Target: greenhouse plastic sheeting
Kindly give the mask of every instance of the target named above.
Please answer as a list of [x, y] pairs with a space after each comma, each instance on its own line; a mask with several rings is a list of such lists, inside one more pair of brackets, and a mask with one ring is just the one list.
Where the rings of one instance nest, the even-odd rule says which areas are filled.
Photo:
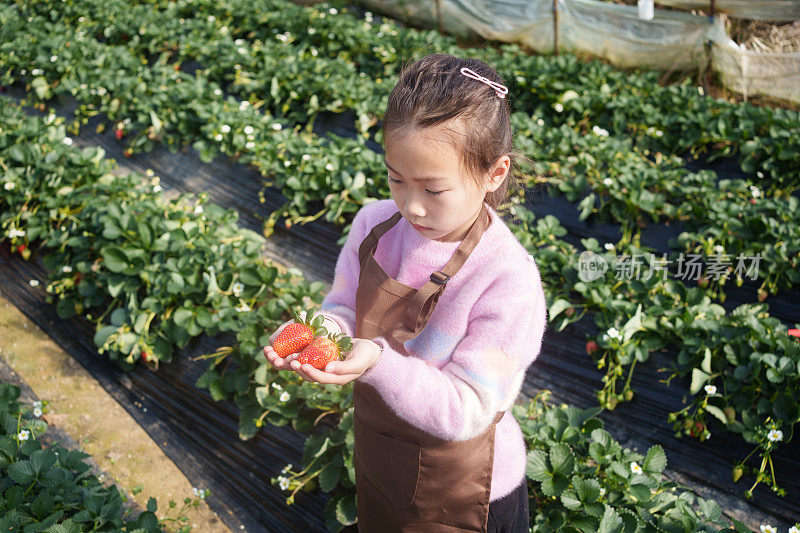
[[[800, 53], [760, 53], [747, 51], [731, 40], [719, 19], [679, 12], [656, 9], [653, 20], [639, 20], [637, 7], [592, 0], [557, 0], [558, 50], [588, 53], [601, 57], [620, 67], [642, 67], [660, 69], [704, 68], [709, 59], [705, 50], [706, 42], [712, 43], [711, 67], [729, 88], [748, 96], [762, 94], [800, 102]], [[486, 39], [524, 44], [541, 53], [553, 52], [555, 40], [553, 2], [549, 0], [439, 0], [442, 30], [455, 35], [478, 35]], [[437, 0], [410, 2], [406, 0], [359, 0], [368, 8], [426, 27], [437, 25]], [[757, 2], [752, 5], [784, 5], [790, 2]], [[800, 10], [800, 2], [793, 2], [794, 8]], [[732, 5], [736, 3], [722, 1], [720, 5]], [[685, 0], [667, 0], [678, 3]]]
[[[738, 18], [777, 21], [789, 21], [800, 20], [800, 2], [794, 0], [715, 0], [714, 5], [715, 12], [725, 13]], [[710, 12], [710, 0], [657, 0], [656, 4], [682, 9], [697, 9]]]

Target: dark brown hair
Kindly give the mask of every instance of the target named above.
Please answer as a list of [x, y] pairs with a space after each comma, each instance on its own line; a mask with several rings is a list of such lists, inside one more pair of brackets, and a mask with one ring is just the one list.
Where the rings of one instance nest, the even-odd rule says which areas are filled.
[[485, 201], [495, 210], [513, 193], [524, 192], [514, 170], [520, 161], [531, 162], [527, 157], [513, 149], [508, 98], [499, 98], [494, 88], [485, 83], [465, 76], [460, 71], [463, 66], [494, 82], [506, 84], [493, 68], [479, 59], [463, 59], [449, 54], [434, 53], [425, 56], [402, 68], [398, 82], [391, 91], [382, 127], [384, 148], [392, 132], [411, 128], [422, 129], [442, 125], [452, 120], [451, 127], [443, 127], [451, 143], [460, 152], [462, 164], [471, 179], [478, 185], [487, 179], [491, 168], [501, 156], [508, 155], [512, 161], [506, 180], [497, 190], [486, 194]]

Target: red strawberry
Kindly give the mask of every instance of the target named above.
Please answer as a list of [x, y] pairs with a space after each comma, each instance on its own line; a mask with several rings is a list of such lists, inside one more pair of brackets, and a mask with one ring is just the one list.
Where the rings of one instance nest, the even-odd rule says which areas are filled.
[[21, 244], [17, 246], [17, 250], [20, 254], [21, 253], [28, 247], [24, 244]]
[[273, 349], [280, 357], [284, 358], [291, 354], [301, 351], [309, 345], [314, 339], [315, 335], [324, 335], [328, 332], [322, 325], [325, 318], [321, 315], [314, 317], [314, 310], [312, 309], [306, 313], [305, 319], [301, 319], [298, 314], [292, 312], [295, 322], [286, 326], [276, 338], [272, 344]]
[[121, 140], [124, 137], [125, 133], [123, 129], [116, 129], [115, 132], [115, 136], [117, 140]]
[[586, 344], [586, 353], [590, 355], [594, 353], [598, 350], [599, 350], [599, 345], [594, 341], [588, 341]]
[[788, 335], [800, 338], [800, 329], [789, 329], [787, 333], [788, 333]]
[[124, 150], [123, 155], [126, 157], [131, 157], [132, 153], [133, 152], [129, 149], [125, 149], [127, 150]]
[[328, 363], [342, 359], [342, 354], [348, 351], [352, 348], [352, 343], [350, 338], [341, 334], [337, 334], [326, 337], [317, 338], [312, 341], [310, 345], [303, 350], [296, 359], [300, 364], [309, 364], [318, 369], [324, 370]]

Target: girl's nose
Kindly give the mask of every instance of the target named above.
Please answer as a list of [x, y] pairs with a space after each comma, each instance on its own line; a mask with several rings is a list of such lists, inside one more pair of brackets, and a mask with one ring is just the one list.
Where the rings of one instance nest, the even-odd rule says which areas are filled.
[[423, 204], [419, 201], [415, 199], [410, 199], [407, 205], [407, 210], [409, 214], [418, 217], [424, 217], [425, 211]]

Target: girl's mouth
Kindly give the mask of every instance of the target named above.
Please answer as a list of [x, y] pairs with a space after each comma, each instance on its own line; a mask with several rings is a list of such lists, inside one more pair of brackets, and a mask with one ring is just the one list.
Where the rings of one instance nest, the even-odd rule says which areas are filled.
[[413, 223], [411, 223], [412, 227], [416, 230], [419, 231], [430, 230], [430, 228], [423, 226], [418, 225]]

